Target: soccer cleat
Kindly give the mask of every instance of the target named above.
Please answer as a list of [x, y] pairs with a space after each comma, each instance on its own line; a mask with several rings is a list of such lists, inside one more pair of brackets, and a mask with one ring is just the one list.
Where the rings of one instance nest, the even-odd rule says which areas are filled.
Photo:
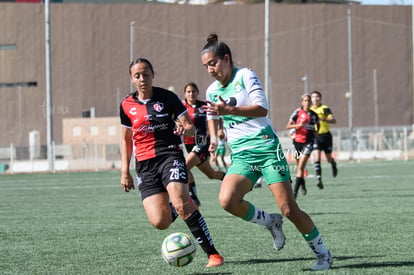
[[282, 224], [283, 222], [282, 217], [280, 214], [274, 213], [275, 214], [270, 214], [272, 218], [272, 220], [266, 228], [269, 230], [273, 238], [274, 247], [277, 251], [281, 250], [284, 246], [285, 242], [286, 239], [282, 229]]
[[326, 270], [331, 268], [333, 263], [333, 259], [329, 251], [328, 252], [327, 254], [323, 254], [317, 255], [317, 261], [315, 265], [310, 269], [313, 271], [319, 271]]
[[303, 196], [304, 194], [304, 197], [307, 193], [307, 190], [304, 182], [301, 186], [301, 191]]
[[323, 189], [324, 187], [323, 183], [322, 182], [321, 178], [318, 178], [317, 182], [317, 186], [319, 189]]
[[332, 165], [332, 175], [335, 179], [336, 175], [337, 177], [338, 171], [335, 161]]
[[224, 264], [224, 257], [218, 254], [210, 254], [208, 258], [208, 264], [205, 266], [208, 267], [220, 266]]

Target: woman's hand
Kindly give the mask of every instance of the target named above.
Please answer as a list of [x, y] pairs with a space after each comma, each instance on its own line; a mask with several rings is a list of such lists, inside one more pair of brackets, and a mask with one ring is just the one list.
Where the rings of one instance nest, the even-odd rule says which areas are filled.
[[227, 104], [225, 100], [220, 96], [218, 97], [220, 101], [220, 103], [215, 103], [208, 101], [207, 100], [208, 105], [203, 106], [203, 109], [209, 113], [215, 115], [226, 115], [231, 114], [231, 111], [233, 107]]
[[184, 135], [186, 131], [184, 127], [180, 121], [179, 120], [175, 120], [175, 122], [176, 126], [174, 130], [174, 134], [179, 136]]
[[129, 192], [130, 190], [135, 189], [134, 182], [132, 177], [130, 173], [128, 172], [124, 172], [126, 173], [121, 173], [121, 180], [120, 178], [121, 185], [123, 189], [125, 192]]

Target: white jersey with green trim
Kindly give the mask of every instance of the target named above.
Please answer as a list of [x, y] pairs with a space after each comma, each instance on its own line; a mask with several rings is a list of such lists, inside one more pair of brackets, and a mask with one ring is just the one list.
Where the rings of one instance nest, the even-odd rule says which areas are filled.
[[[224, 115], [222, 116], [224, 126], [227, 130], [228, 144], [233, 154], [246, 150], [249, 150], [264, 153], [269, 150], [274, 152], [278, 142], [274, 141], [275, 134], [272, 128], [270, 121], [267, 117], [247, 117], [232, 115]], [[259, 105], [268, 111], [268, 104], [260, 81], [256, 74], [253, 70], [246, 68], [234, 68], [232, 78], [229, 84], [223, 87], [218, 80], [214, 82], [206, 89], [206, 100], [215, 103], [221, 103], [219, 96], [223, 98], [228, 105], [233, 106], [246, 106]], [[214, 115], [208, 114], [206, 119], [216, 119]]]

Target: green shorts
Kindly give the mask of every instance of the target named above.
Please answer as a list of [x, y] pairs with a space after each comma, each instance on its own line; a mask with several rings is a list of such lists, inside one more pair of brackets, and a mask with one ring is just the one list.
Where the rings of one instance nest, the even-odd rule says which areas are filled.
[[246, 151], [243, 151], [236, 154], [231, 154], [231, 160], [232, 164], [229, 168], [226, 174], [235, 174], [242, 175], [250, 179], [254, 184], [258, 179], [259, 177], [263, 176], [267, 184], [270, 184], [280, 182], [290, 182], [291, 180], [289, 168], [288, 164], [284, 155], [277, 152], [268, 153], [258, 153]]
[[217, 155], [224, 156], [226, 152], [226, 148], [224, 147], [218, 147], [216, 151], [216, 153]]

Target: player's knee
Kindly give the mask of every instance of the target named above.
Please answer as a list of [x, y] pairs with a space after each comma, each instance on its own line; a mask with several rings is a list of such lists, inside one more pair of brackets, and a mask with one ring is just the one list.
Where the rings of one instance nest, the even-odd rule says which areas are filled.
[[222, 208], [228, 212], [231, 212], [234, 207], [234, 203], [232, 198], [230, 197], [232, 196], [222, 195], [220, 193], [219, 198], [219, 202]]
[[283, 204], [280, 208], [282, 215], [284, 216], [290, 220], [292, 216], [291, 213], [292, 213], [291, 208], [289, 205], [290, 204], [285, 203], [287, 204]]
[[171, 219], [166, 218], [163, 218], [159, 219], [152, 219], [151, 222], [152, 226], [160, 230], [164, 230], [168, 228], [172, 222]]

